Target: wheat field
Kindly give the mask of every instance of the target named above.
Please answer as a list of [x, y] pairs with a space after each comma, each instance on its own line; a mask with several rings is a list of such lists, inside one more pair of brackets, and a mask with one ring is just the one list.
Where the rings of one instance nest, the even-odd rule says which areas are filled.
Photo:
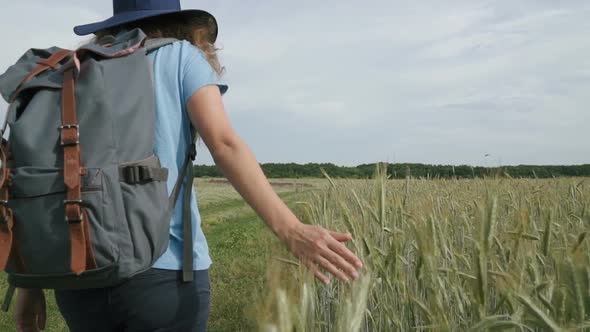
[[[425, 179], [390, 180], [384, 173], [372, 180], [280, 179], [274, 188], [304, 222], [319, 224], [332, 229], [351, 232], [354, 238], [349, 247], [363, 258], [365, 265], [361, 278], [350, 285], [335, 281], [329, 286], [316, 282], [306, 269], [300, 266], [228, 184], [202, 179], [196, 181], [204, 228], [214, 262], [211, 269], [212, 301], [209, 331], [405, 331], [567, 331], [590, 330], [590, 254], [587, 236], [590, 226], [590, 178], [441, 180]], [[58, 312], [51, 292], [47, 292], [49, 309], [48, 331], [67, 331]], [[14, 330], [10, 315], [0, 315], [0, 330]], [[0, 278], [0, 292], [6, 286], [4, 278]]]
[[258, 324], [261, 331], [565, 331], [590, 329], [590, 254], [587, 236], [590, 226], [590, 180], [582, 178], [549, 179], [403, 180], [390, 180], [379, 170], [375, 180], [330, 180], [326, 190], [315, 190], [298, 203], [298, 212], [306, 221], [353, 234], [354, 240], [349, 246], [362, 257], [365, 267], [361, 278], [348, 286], [335, 281], [328, 286], [320, 284], [282, 249], [277, 246], [275, 258], [268, 268], [266, 292], [258, 306]]

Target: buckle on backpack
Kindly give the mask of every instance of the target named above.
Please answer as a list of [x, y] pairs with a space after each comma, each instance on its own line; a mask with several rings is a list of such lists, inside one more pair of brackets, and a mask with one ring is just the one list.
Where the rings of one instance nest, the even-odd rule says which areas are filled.
[[[59, 126], [59, 128], [61, 132], [61, 138], [60, 145], [63, 147], [73, 146], [81, 144], [79, 140], [80, 136], [79, 129], [79, 124], [70, 124], [68, 125], [63, 125]], [[67, 129], [75, 129], [76, 131], [76, 137], [77, 137], [75, 141], [64, 141], [63, 132], [63, 131]]]
[[145, 182], [153, 179], [153, 175], [150, 167], [141, 165], [143, 166], [129, 166], [124, 168], [123, 171], [124, 179], [126, 183], [133, 185]]
[[197, 152], [196, 144], [194, 143], [192, 143], [189, 148], [189, 156], [192, 161], [196, 160]]
[[10, 209], [5, 207], [5, 205], [3, 205], [3, 206], [5, 210], [0, 213], [1, 218], [0, 220], [0, 224], [4, 225], [5, 226], [12, 227], [11, 221], [13, 217], [13, 211]]
[[[72, 219], [68, 218], [67, 213], [65, 216], [65, 221], [68, 223], [81, 223], [83, 220], [83, 215], [81, 211], [79, 215], [79, 216], [74, 219]], [[83, 203], [83, 201], [81, 200], [64, 200], [63, 202], [64, 206], [70, 204], [77, 204], [79, 205]]]
[[7, 215], [6, 215], [1, 219], [0, 224], [4, 225], [8, 225], [10, 221], [10, 217]]

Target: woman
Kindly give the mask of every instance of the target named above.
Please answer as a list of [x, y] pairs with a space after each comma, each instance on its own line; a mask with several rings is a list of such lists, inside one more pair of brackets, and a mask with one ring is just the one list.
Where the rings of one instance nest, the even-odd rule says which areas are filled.
[[[194, 126], [209, 149], [215, 161], [232, 184], [275, 234], [287, 245], [291, 252], [309, 267], [321, 282], [330, 283], [322, 268], [345, 282], [357, 277], [362, 262], [341, 243], [351, 240], [351, 235], [332, 232], [322, 228], [301, 223], [274, 192], [251, 151], [233, 130], [224, 109], [221, 96], [228, 88], [217, 80], [222, 73], [214, 44], [219, 29], [212, 14], [198, 10], [181, 11], [179, 0], [113, 0], [114, 16], [102, 22], [77, 27], [73, 30], [79, 35], [94, 34], [98, 37], [140, 27], [150, 38], [175, 38], [180, 41], [162, 47], [150, 55], [154, 63], [157, 117], [155, 151], [164, 167], [169, 169], [168, 191], [172, 189], [189, 144], [190, 124]], [[208, 269], [211, 264], [207, 244], [200, 226], [200, 218], [194, 198], [191, 205], [194, 233], [194, 283], [181, 283], [180, 276], [182, 249], [180, 231], [182, 227], [182, 211], [176, 210], [170, 227], [170, 243], [167, 250], [151, 269], [118, 286], [104, 289], [56, 291], [57, 304], [71, 331], [205, 331], [209, 311], [210, 297]], [[22, 331], [36, 331], [44, 326], [45, 302], [43, 291], [19, 290], [15, 312], [17, 327]]]

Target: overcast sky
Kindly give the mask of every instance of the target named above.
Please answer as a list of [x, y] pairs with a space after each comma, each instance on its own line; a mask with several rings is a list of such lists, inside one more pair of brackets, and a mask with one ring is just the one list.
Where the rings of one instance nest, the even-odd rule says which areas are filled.
[[[234, 126], [262, 162], [332, 162], [343, 166], [379, 161], [485, 165], [512, 164], [590, 164], [590, 1], [516, 1], [453, 1], [449, 0], [389, 1], [302, 0], [294, 1], [242, 0], [238, 1], [184, 0], [183, 7], [207, 9], [216, 16], [220, 25], [219, 45], [230, 89], [225, 98], [226, 107]], [[0, 1], [0, 73], [30, 47], [74, 47], [82, 41], [74, 36], [71, 29], [75, 25], [103, 20], [112, 14], [111, 1], [69, 0], [54, 1], [38, 0]], [[211, 163], [211, 157], [201, 149], [199, 163]]]

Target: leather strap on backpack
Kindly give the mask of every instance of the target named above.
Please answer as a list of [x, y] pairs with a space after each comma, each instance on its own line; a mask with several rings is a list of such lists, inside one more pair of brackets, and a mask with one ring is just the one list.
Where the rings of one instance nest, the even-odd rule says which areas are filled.
[[[0, 145], [0, 150], [2, 163], [1, 168], [2, 179], [0, 183], [0, 271], [4, 271], [10, 257], [11, 257], [17, 271], [24, 271], [24, 264], [18, 248], [18, 242], [14, 240], [15, 234], [18, 230], [15, 226], [13, 212], [7, 206], [9, 196], [10, 174], [7, 163], [8, 149], [8, 143], [4, 141]], [[53, 54], [47, 59], [39, 60], [37, 65], [19, 84], [13, 93], [9, 103], [12, 104], [16, 99], [21, 88], [29, 81], [33, 78], [51, 68], [56, 69], [61, 61], [73, 53], [69, 50], [62, 49]], [[3, 303], [1, 308], [3, 312], [8, 312], [10, 303], [16, 288], [12, 285], [8, 285], [8, 289]], [[2, 128], [0, 132], [2, 138], [6, 130], [8, 121], [8, 111]]]
[[11, 103], [13, 102], [21, 88], [30, 80], [40, 74], [51, 68], [56, 69], [61, 61], [73, 53], [71, 50], [61, 49], [56, 52], [47, 59], [44, 59], [37, 61], [38, 65], [26, 76], [16, 88], [12, 98]]
[[[9, 170], [7, 166], [7, 145], [5, 141], [0, 145], [1, 163], [2, 161], [1, 172], [2, 179], [0, 182], [0, 198], [3, 202], [0, 206], [0, 217], [2, 220], [0, 223], [0, 269], [4, 271], [11, 255], [17, 266], [18, 269], [24, 269], [20, 255], [16, 248], [16, 241], [14, 241], [14, 218], [12, 210], [7, 207], [9, 193], [9, 189], [8, 189], [10, 181], [9, 176]], [[15, 291], [15, 287], [9, 284], [5, 298], [1, 308], [3, 312], [8, 312], [10, 303]]]
[[[44, 59], [37, 61], [38, 65], [21, 81], [12, 94], [9, 104], [12, 104], [16, 99], [22, 87], [29, 81], [33, 78], [49, 69], [49, 68], [56, 69], [61, 61], [73, 53], [73, 51], [65, 49], [60, 49], [60, 50], [51, 55], [48, 59]], [[3, 136], [6, 131], [8, 122], [8, 114], [10, 107], [6, 113], [4, 123], [0, 132], [0, 135]]]
[[8, 185], [9, 181], [9, 171], [6, 164], [7, 160], [5, 148], [5, 144], [2, 144], [0, 148], [2, 167], [1, 173], [2, 179], [0, 182], [0, 270], [4, 272], [13, 246], [13, 234], [14, 218], [12, 210], [7, 206], [9, 193]]
[[[12, 239], [17, 231], [12, 210], [6, 206], [8, 202], [10, 181], [9, 175], [10, 175], [8, 164], [8, 151], [9, 149], [8, 142], [3, 142], [0, 147], [2, 155], [2, 180], [0, 183], [0, 218], [0, 222], [2, 231], [0, 235], [0, 270], [4, 270], [8, 260], [8, 256], [12, 257], [17, 271], [24, 271], [24, 264], [18, 248], [18, 243]], [[15, 90], [11, 99], [10, 103], [14, 102], [21, 88], [29, 81], [49, 69], [57, 69], [61, 61], [62, 61], [73, 53], [71, 50], [64, 49], [60, 49], [48, 58], [37, 61], [37, 65], [19, 84]], [[5, 132], [7, 122], [6, 120], [1, 134]], [[9, 247], [11, 250], [4, 250]], [[9, 242], [10, 246], [6, 247]]]
[[67, 69], [64, 73], [64, 80], [62, 92], [62, 113], [61, 142], [64, 152], [64, 181], [66, 188], [66, 200], [64, 201], [65, 213], [65, 220], [69, 225], [71, 241], [71, 271], [78, 275], [90, 268], [96, 268], [96, 263], [91, 243], [88, 222], [88, 213], [82, 209], [81, 186], [81, 176], [87, 171], [82, 168], [80, 153], [79, 130], [77, 119], [74, 79], [74, 67]]

